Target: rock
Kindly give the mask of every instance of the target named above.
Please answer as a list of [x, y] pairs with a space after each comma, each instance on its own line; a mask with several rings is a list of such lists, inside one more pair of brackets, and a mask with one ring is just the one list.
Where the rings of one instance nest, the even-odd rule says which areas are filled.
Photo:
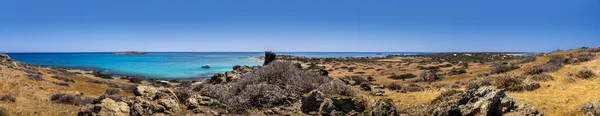
[[315, 112], [319, 111], [319, 107], [320, 107], [324, 100], [324, 96], [323, 93], [317, 90], [314, 90], [306, 94], [302, 97], [302, 103], [301, 108], [303, 113], [310, 114], [311, 112]]
[[266, 51], [265, 54], [264, 64], [262, 65], [267, 65], [272, 62], [276, 60], [277, 55], [274, 53], [270, 51]]
[[471, 89], [465, 92], [444, 93], [439, 97], [434, 100], [430, 106], [429, 110], [431, 114], [436, 116], [449, 115], [502, 115], [508, 113], [514, 113], [524, 115], [543, 115], [543, 113], [539, 111], [527, 104], [520, 103], [515, 101], [511, 98], [506, 96], [503, 89], [494, 89], [486, 87], [482, 87], [478, 89]]
[[116, 102], [110, 98], [106, 98], [102, 100], [100, 104], [94, 104], [89, 106], [85, 108], [80, 112], [79, 111], [78, 115], [83, 116], [128, 116], [130, 113], [130, 108], [127, 103], [121, 102]]
[[589, 102], [584, 104], [581, 109], [582, 113], [586, 116], [596, 116], [600, 115], [600, 101], [595, 101], [597, 102]]
[[172, 114], [180, 110], [179, 102], [177, 97], [173, 91], [169, 89], [162, 87], [157, 88], [149, 86], [138, 86], [134, 91], [135, 97], [132, 99], [125, 100], [131, 107], [131, 115], [149, 115], [168, 114]]
[[364, 84], [364, 83], [360, 85], [361, 89], [365, 91], [372, 91], [372, 87], [368, 84]]
[[363, 112], [366, 108], [365, 100], [361, 99], [344, 96], [340, 96], [332, 99], [333, 103], [333, 105], [335, 105], [338, 111], [343, 111], [341, 112], [347, 113], [353, 111], [359, 112]]
[[372, 109], [371, 112], [371, 116], [399, 116], [399, 113], [398, 113], [394, 103], [393, 100], [392, 100], [388, 98], [382, 98], [384, 99], [379, 99], [378, 101]]
[[524, 89], [528, 91], [532, 91], [537, 89], [541, 87], [541, 85], [537, 82], [533, 80], [529, 79], [525, 79], [524, 82]]
[[6, 54], [0, 54], [0, 59], [10, 59], [10, 57]]
[[[332, 100], [328, 98], [326, 99], [325, 99], [321, 105], [320, 104], [318, 115], [329, 116], [342, 116], [345, 114], [342, 112], [338, 111], [336, 106], [334, 105]], [[314, 114], [310, 113], [313, 115], [317, 115], [318, 114]]]
[[188, 108], [192, 109], [197, 108], [200, 106], [213, 106], [218, 104], [218, 101], [209, 97], [198, 95], [200, 94], [196, 94], [194, 95], [193, 95], [185, 101], [185, 103], [188, 107]]
[[209, 81], [209, 83], [216, 84], [221, 84], [226, 83], [228, 82], [228, 78], [223, 74], [221, 73], [217, 73], [213, 75]]
[[374, 90], [371, 94], [375, 96], [386, 96], [385, 91], [380, 89], [376, 89], [378, 90]]

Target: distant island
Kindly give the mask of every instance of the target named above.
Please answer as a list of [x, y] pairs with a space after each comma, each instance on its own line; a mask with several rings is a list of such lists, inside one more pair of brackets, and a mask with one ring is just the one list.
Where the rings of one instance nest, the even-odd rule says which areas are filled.
[[147, 53], [135, 51], [123, 51], [121, 52], [115, 52], [114, 54], [128, 55], [129, 54], [139, 54], [137, 55], [142, 54], [147, 54]]

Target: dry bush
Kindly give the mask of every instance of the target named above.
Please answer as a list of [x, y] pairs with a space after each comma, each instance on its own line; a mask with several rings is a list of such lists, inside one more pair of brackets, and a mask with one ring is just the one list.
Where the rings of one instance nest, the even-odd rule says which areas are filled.
[[596, 74], [591, 70], [586, 68], [581, 70], [576, 74], [576, 77], [584, 79], [588, 79], [594, 77]]
[[505, 73], [519, 68], [520, 67], [514, 64], [500, 63], [496, 63], [494, 64], [493, 65], [489, 67], [490, 71], [490, 73], [495, 74]]
[[468, 81], [467, 88], [470, 89], [477, 89], [481, 87], [488, 86], [492, 85], [492, 80], [486, 77], [476, 77]]
[[493, 83], [493, 85], [499, 88], [503, 88], [510, 91], [522, 91], [524, 88], [523, 82], [523, 78], [521, 77], [517, 77], [510, 75], [501, 75], [497, 76], [494, 76], [490, 78], [494, 80]]
[[66, 93], [57, 93], [51, 96], [51, 101], [58, 103], [65, 104], [78, 105], [82, 105], [89, 104], [93, 102], [94, 98], [87, 97], [82, 94]]
[[41, 75], [37, 74], [27, 74], [27, 77], [30, 79], [38, 81], [44, 81], [45, 80]]
[[16, 102], [16, 98], [13, 96], [9, 94], [5, 94], [5, 95], [0, 96], [0, 101], [11, 102]]
[[370, 83], [370, 81], [369, 80], [364, 78], [360, 76], [344, 76], [346, 77], [342, 77], [341, 80], [347, 84], [356, 85], [358, 85], [364, 83]]
[[194, 90], [194, 88], [186, 87], [177, 87], [179, 88], [175, 88], [173, 92], [174, 92], [177, 97], [180, 101], [185, 101], [196, 93]]
[[535, 61], [536, 59], [536, 57], [526, 57], [522, 59], [517, 61], [517, 62], [514, 63], [518, 64], [523, 64]]
[[406, 79], [413, 78], [417, 77], [417, 76], [411, 73], [405, 73], [407, 74], [397, 75], [393, 75], [387, 78], [396, 79]]
[[564, 82], [569, 83], [575, 83], [576, 81], [576, 79], [571, 77], [565, 77], [563, 80]]
[[449, 70], [447, 74], [450, 75], [457, 75], [467, 73], [467, 71], [463, 69], [459, 69], [451, 68], [453, 69]]
[[120, 93], [121, 91], [121, 89], [115, 88], [108, 88], [106, 89], [104, 94], [107, 95], [115, 95]]
[[7, 110], [4, 108], [0, 106], [0, 116], [8, 116], [8, 110]]
[[425, 88], [418, 86], [420, 85], [414, 84], [410, 84], [407, 86], [403, 86], [405, 85], [394, 83], [390, 83], [392, 84], [385, 85], [385, 88], [387, 88], [391, 90], [398, 90], [403, 91], [414, 92], [423, 91], [424, 89]]
[[551, 75], [544, 73], [543, 74], [539, 74], [530, 76], [529, 78], [536, 81], [545, 81], [554, 80], [554, 77]]
[[72, 79], [67, 77], [61, 76], [52, 76], [52, 78], [53, 78], [64, 81], [64, 82], [68, 83], [69, 82], [74, 83], [76, 82]]
[[560, 70], [560, 69], [562, 66], [562, 64], [546, 63], [526, 69], [524, 69], [524, 74], [530, 75], [534, 75], [541, 74], [544, 72], [554, 72]]
[[573, 64], [577, 63], [584, 62], [592, 60], [595, 56], [589, 53], [584, 53], [580, 54], [576, 56], [570, 56], [570, 60], [569, 58], [567, 62], [569, 64]]
[[551, 56], [547, 63], [556, 64], [562, 64], [566, 62], [567, 60], [565, 57], [556, 55], [555, 56]]
[[355, 95], [354, 90], [343, 82], [339, 80], [335, 80], [329, 77], [323, 76], [317, 73], [301, 69], [296, 66], [292, 63], [288, 62], [275, 61], [270, 63], [247, 74], [242, 75], [239, 79], [234, 80], [226, 86], [221, 84], [213, 85], [206, 85], [200, 88], [200, 93], [203, 95], [218, 99], [222, 103], [233, 111], [238, 112], [245, 111], [251, 108], [255, 108], [268, 107], [289, 104], [298, 100], [304, 94], [316, 89], [320, 90], [328, 96], [339, 95]]
[[64, 82], [52, 82], [53, 84], [66, 87], [70, 87], [70, 85], [68, 83]]

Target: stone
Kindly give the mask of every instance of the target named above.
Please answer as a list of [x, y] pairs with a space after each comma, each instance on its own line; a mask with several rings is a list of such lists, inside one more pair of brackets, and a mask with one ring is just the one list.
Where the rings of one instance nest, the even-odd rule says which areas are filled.
[[399, 116], [399, 114], [397, 110], [393, 101], [394, 100], [392, 100], [388, 98], [382, 98], [381, 100], [380, 98], [372, 109], [370, 113], [371, 113], [371, 116]]
[[372, 95], [377, 96], [386, 96], [385, 91], [380, 89], [376, 89], [378, 90], [373, 90]]
[[80, 112], [79, 111], [78, 115], [83, 116], [128, 116], [130, 113], [130, 108], [127, 103], [121, 102], [116, 102], [110, 98], [106, 98], [102, 100], [100, 104], [93, 104], [85, 108]]
[[338, 97], [332, 98], [333, 104], [335, 107], [336, 105], [337, 110], [346, 113], [353, 111], [359, 112], [363, 112], [366, 108], [366, 101], [363, 99], [356, 98], [344, 96], [340, 96]]
[[273, 52], [269, 51], [266, 51], [265, 54], [264, 64], [262, 65], [267, 65], [272, 62], [276, 60], [277, 55]]
[[315, 112], [319, 111], [319, 107], [320, 107], [324, 100], [324, 96], [323, 93], [317, 90], [314, 90], [304, 95], [303, 96], [301, 100], [302, 103], [301, 108], [303, 113], [310, 114], [311, 112]]
[[134, 91], [135, 97], [132, 99], [125, 100], [131, 108], [131, 115], [154, 115], [169, 114], [173, 114], [180, 110], [179, 102], [177, 97], [173, 91], [167, 88], [162, 87], [142, 86], [138, 86]]
[[429, 107], [429, 112], [431, 112], [431, 115], [439, 116], [450, 115], [502, 115], [507, 113], [525, 115], [543, 115], [543, 112], [537, 110], [530, 105], [522, 103], [515, 101], [511, 98], [505, 95], [505, 90], [501, 89], [495, 89], [486, 87], [482, 87], [478, 89], [471, 89], [465, 92], [448, 93], [435, 99]]
[[584, 104], [581, 109], [582, 113], [586, 116], [596, 116], [600, 115], [600, 101], [595, 101], [597, 102], [589, 102]]
[[9, 55], [5, 54], [0, 54], [0, 59], [10, 59]]
[[198, 95], [200, 94], [196, 94], [194, 95], [193, 95], [185, 101], [185, 103], [190, 109], [197, 108], [201, 106], [213, 106], [218, 104], [218, 100], [209, 97]]
[[223, 74], [221, 73], [217, 73], [213, 75], [209, 81], [209, 83], [216, 84], [220, 84], [227, 83], [228, 81], [227, 77]]

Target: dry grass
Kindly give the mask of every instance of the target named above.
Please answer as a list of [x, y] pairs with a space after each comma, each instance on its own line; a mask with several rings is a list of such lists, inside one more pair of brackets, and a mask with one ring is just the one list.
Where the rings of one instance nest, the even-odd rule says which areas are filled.
[[[596, 78], [588, 79], [586, 80], [567, 76], [568, 72], [574, 73], [578, 72], [581, 68], [587, 67], [593, 70], [597, 71], [600, 63], [600, 59], [595, 59], [586, 63], [582, 63], [573, 65], [567, 65], [555, 72], [548, 73], [557, 79], [545, 82], [541, 82], [542, 88], [529, 92], [511, 92], [507, 94], [518, 100], [526, 102], [550, 115], [581, 115], [580, 108], [584, 103], [596, 101], [600, 99], [600, 79]], [[528, 66], [538, 65], [548, 60], [550, 55], [545, 55], [547, 56], [538, 57], [539, 60], [534, 61], [534, 63], [528, 64]], [[562, 51], [551, 54], [553, 55], [560, 55], [575, 54], [577, 50], [569, 50], [567, 51]], [[574, 83], [563, 81], [570, 78], [576, 80]]]

